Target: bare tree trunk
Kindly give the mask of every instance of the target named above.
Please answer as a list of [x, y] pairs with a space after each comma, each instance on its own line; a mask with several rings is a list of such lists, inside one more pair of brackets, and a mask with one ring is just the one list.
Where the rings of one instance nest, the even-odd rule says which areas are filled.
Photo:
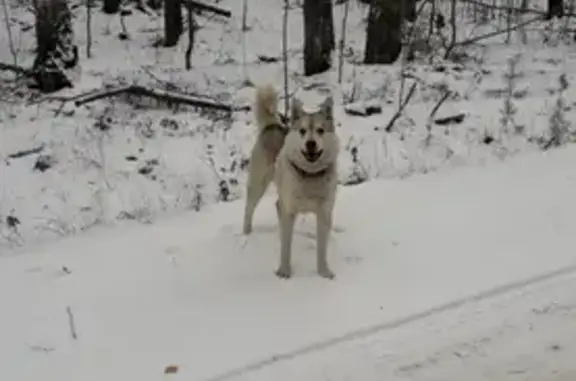
[[563, 0], [548, 0], [547, 3], [548, 7], [547, 12], [547, 18], [548, 20], [554, 17], [555, 16], [559, 17], [563, 17], [564, 13]]
[[91, 21], [92, 13], [92, 0], [86, 0], [86, 54], [87, 58], [91, 58], [92, 36], [92, 19]]
[[180, 0], [164, 0], [164, 26], [165, 30], [164, 47], [171, 47], [176, 46], [183, 31], [182, 8]]
[[[519, 27], [518, 32], [520, 36], [522, 44], [527, 44], [528, 42], [528, 38], [526, 30], [524, 26], [520, 26], [522, 27]], [[515, 23], [517, 24], [521, 24], [522, 23], [524, 19], [523, 15], [526, 13], [522, 12], [517, 12], [516, 15]], [[526, 11], [529, 7], [528, 0], [521, 0], [521, 7], [522, 11]]]
[[344, 51], [346, 40], [346, 35], [347, 21], [349, 10], [349, 5], [351, 0], [345, 0], [344, 8], [344, 12], [342, 20], [341, 31], [341, 36], [339, 44], [339, 52], [338, 75], [338, 83], [341, 83], [342, 81], [344, 55]]
[[161, 9], [163, 4], [162, 5], [162, 0], [147, 0], [146, 5], [152, 9], [157, 11]]
[[192, 7], [189, 3], [187, 6], [188, 28], [188, 38], [189, 36], [188, 46], [185, 55], [185, 64], [186, 70], [191, 70], [191, 55], [193, 50], [195, 39], [195, 33], [197, 26], [194, 16]]
[[289, 115], [289, 99], [288, 76], [288, 20], [289, 4], [289, 0], [284, 0], [283, 15], [282, 41], [283, 62], [284, 78], [284, 115], [287, 116]]
[[43, 92], [53, 92], [72, 85], [66, 72], [78, 65], [78, 49], [74, 42], [74, 36], [72, 26], [72, 16], [66, 0], [35, 0], [34, 4], [35, 8], [36, 20], [35, 28], [36, 32], [37, 49], [32, 71], [38, 88]]
[[366, 35], [366, 40], [364, 56], [364, 64], [390, 64], [395, 62], [400, 55], [401, 50], [402, 0], [372, 0], [370, 5]]
[[428, 29], [427, 44], [430, 45], [431, 36], [432, 36], [435, 30], [434, 30], [436, 14], [436, 0], [430, 0], [431, 8], [430, 12]]
[[242, 79], [245, 84], [248, 84], [248, 79], [246, 49], [246, 33], [249, 29], [247, 23], [248, 4], [248, 0], [243, 0], [242, 8], [241, 31], [241, 38], [242, 60]]
[[456, 12], [456, 0], [451, 0], [450, 7], [450, 13], [451, 35], [451, 39], [450, 46], [452, 49], [457, 40], [457, 33]]
[[512, 28], [512, 9], [514, 6], [514, 1], [512, 0], [507, 0], [506, 2], [507, 4], [505, 5], [509, 8], [506, 11], [506, 20], [507, 24], [506, 28], [507, 28], [506, 38], [505, 42], [507, 45], [510, 44], [511, 38]]
[[331, 0], [323, 0], [325, 1], [320, 1], [322, 8], [321, 14], [325, 17], [325, 27], [322, 29], [325, 34], [324, 39], [329, 42], [330, 49], [334, 50], [336, 46], [335, 43], [334, 25], [333, 16], [333, 8]]
[[12, 55], [13, 61], [14, 66], [18, 66], [18, 53], [15, 47], [12, 33], [12, 29], [10, 23], [11, 23], [9, 13], [8, 7], [7, 0], [2, 0], [4, 17], [10, 51]]
[[409, 21], [412, 22], [416, 21], [417, 16], [416, 11], [416, 0], [404, 0], [403, 8], [404, 18], [404, 19]]
[[114, 14], [118, 13], [120, 8], [121, 0], [104, 0], [103, 3], [103, 7], [102, 9], [104, 13], [109, 14]]
[[304, 75], [307, 76], [325, 72], [331, 67], [331, 54], [335, 46], [334, 32], [331, 0], [304, 0], [303, 8], [304, 16]]

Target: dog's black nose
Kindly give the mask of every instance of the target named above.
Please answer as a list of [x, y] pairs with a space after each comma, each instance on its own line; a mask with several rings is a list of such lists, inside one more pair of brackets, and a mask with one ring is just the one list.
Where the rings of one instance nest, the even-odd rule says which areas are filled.
[[307, 140], [305, 144], [306, 150], [309, 152], [316, 152], [317, 148], [317, 144], [316, 141], [312, 140]]

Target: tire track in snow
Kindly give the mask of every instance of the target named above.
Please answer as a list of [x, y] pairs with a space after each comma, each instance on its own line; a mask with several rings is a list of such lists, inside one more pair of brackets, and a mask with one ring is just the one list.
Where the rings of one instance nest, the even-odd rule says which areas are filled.
[[204, 379], [204, 381], [224, 381], [253, 372], [280, 362], [289, 360], [334, 346], [343, 343], [370, 336], [383, 331], [390, 330], [431, 317], [435, 315], [475, 303], [516, 291], [565, 276], [576, 274], [576, 263], [565, 267], [521, 280], [498, 286], [476, 294], [449, 302], [430, 308], [419, 313], [414, 314], [388, 322], [372, 325], [331, 338], [314, 342], [310, 344], [294, 350], [270, 356], [227, 371], [217, 375]]

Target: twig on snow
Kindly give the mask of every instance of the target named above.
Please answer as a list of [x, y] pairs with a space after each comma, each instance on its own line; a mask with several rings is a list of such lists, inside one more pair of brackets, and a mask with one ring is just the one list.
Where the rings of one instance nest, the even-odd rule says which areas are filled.
[[24, 150], [21, 150], [14, 153], [8, 155], [9, 158], [14, 159], [23, 157], [34, 154], [39, 153], [44, 149], [44, 145], [33, 148]]
[[394, 125], [397, 120], [402, 114], [405, 108], [414, 94], [416, 89], [417, 83], [413, 83], [408, 92], [403, 102], [400, 104], [398, 109], [384, 129], [386, 132], [390, 132], [394, 126]]
[[79, 339], [78, 338], [75, 325], [74, 316], [73, 314], [70, 306], [67, 306], [66, 309], [68, 316], [68, 320], [70, 331], [71, 337], [75, 340]]
[[432, 126], [434, 119], [435, 116], [437, 112], [443, 103], [447, 100], [451, 93], [448, 89], [442, 96], [436, 104], [431, 111], [429, 115], [426, 123], [426, 127], [427, 135], [425, 139], [425, 146], [429, 146], [430, 143], [432, 138]]
[[448, 98], [451, 94], [451, 91], [446, 91], [439, 100], [431, 111], [429, 115], [428, 121], [431, 123], [435, 116], [437, 112], [441, 106]]
[[11, 64], [8, 64], [0, 62], [0, 70], [9, 71], [10, 71], [14, 72], [18, 74], [22, 74], [28, 76], [32, 75], [32, 70], [24, 68], [20, 66]]

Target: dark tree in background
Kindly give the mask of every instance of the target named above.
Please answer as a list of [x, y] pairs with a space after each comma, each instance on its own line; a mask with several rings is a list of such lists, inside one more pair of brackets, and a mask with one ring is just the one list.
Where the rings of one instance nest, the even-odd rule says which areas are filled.
[[403, 9], [408, 4], [402, 4], [403, 0], [371, 0], [370, 5], [366, 34], [366, 40], [364, 56], [364, 64], [390, 64], [395, 62], [399, 57], [401, 50], [401, 36], [402, 18]]
[[183, 31], [183, 19], [181, 1], [179, 0], [164, 0], [164, 28], [165, 32], [164, 45], [166, 47], [171, 47], [176, 46]]
[[564, 13], [563, 0], [548, 0], [547, 3], [547, 15], [546, 19], [549, 20], [553, 18], [555, 16], [559, 17], [563, 17]]
[[102, 11], [107, 14], [114, 14], [118, 13], [120, 8], [121, 0], [104, 0], [103, 2], [103, 6]]
[[35, 25], [37, 48], [32, 70], [36, 86], [43, 92], [47, 93], [56, 91], [66, 87], [73, 87], [68, 77], [67, 71], [74, 68], [78, 63], [78, 49], [74, 42], [74, 36], [72, 26], [72, 16], [66, 0], [34, 0], [36, 18]]
[[335, 42], [332, 9], [332, 4], [331, 0], [304, 0], [303, 8], [304, 20], [304, 75], [307, 76], [321, 73], [331, 68], [331, 54], [335, 47]]
[[334, 27], [332, 1], [321, 1], [322, 9], [322, 15], [325, 15], [326, 19], [326, 26], [323, 30], [325, 34], [326, 34], [324, 38], [329, 41], [330, 49], [334, 50], [336, 46], [335, 41]]
[[411, 22], [412, 22], [416, 21], [417, 17], [416, 10], [416, 0], [405, 0], [404, 3], [402, 11], [404, 17], [402, 18]]
[[155, 10], [160, 10], [162, 7], [162, 0], [147, 0], [146, 4], [152, 9]]

